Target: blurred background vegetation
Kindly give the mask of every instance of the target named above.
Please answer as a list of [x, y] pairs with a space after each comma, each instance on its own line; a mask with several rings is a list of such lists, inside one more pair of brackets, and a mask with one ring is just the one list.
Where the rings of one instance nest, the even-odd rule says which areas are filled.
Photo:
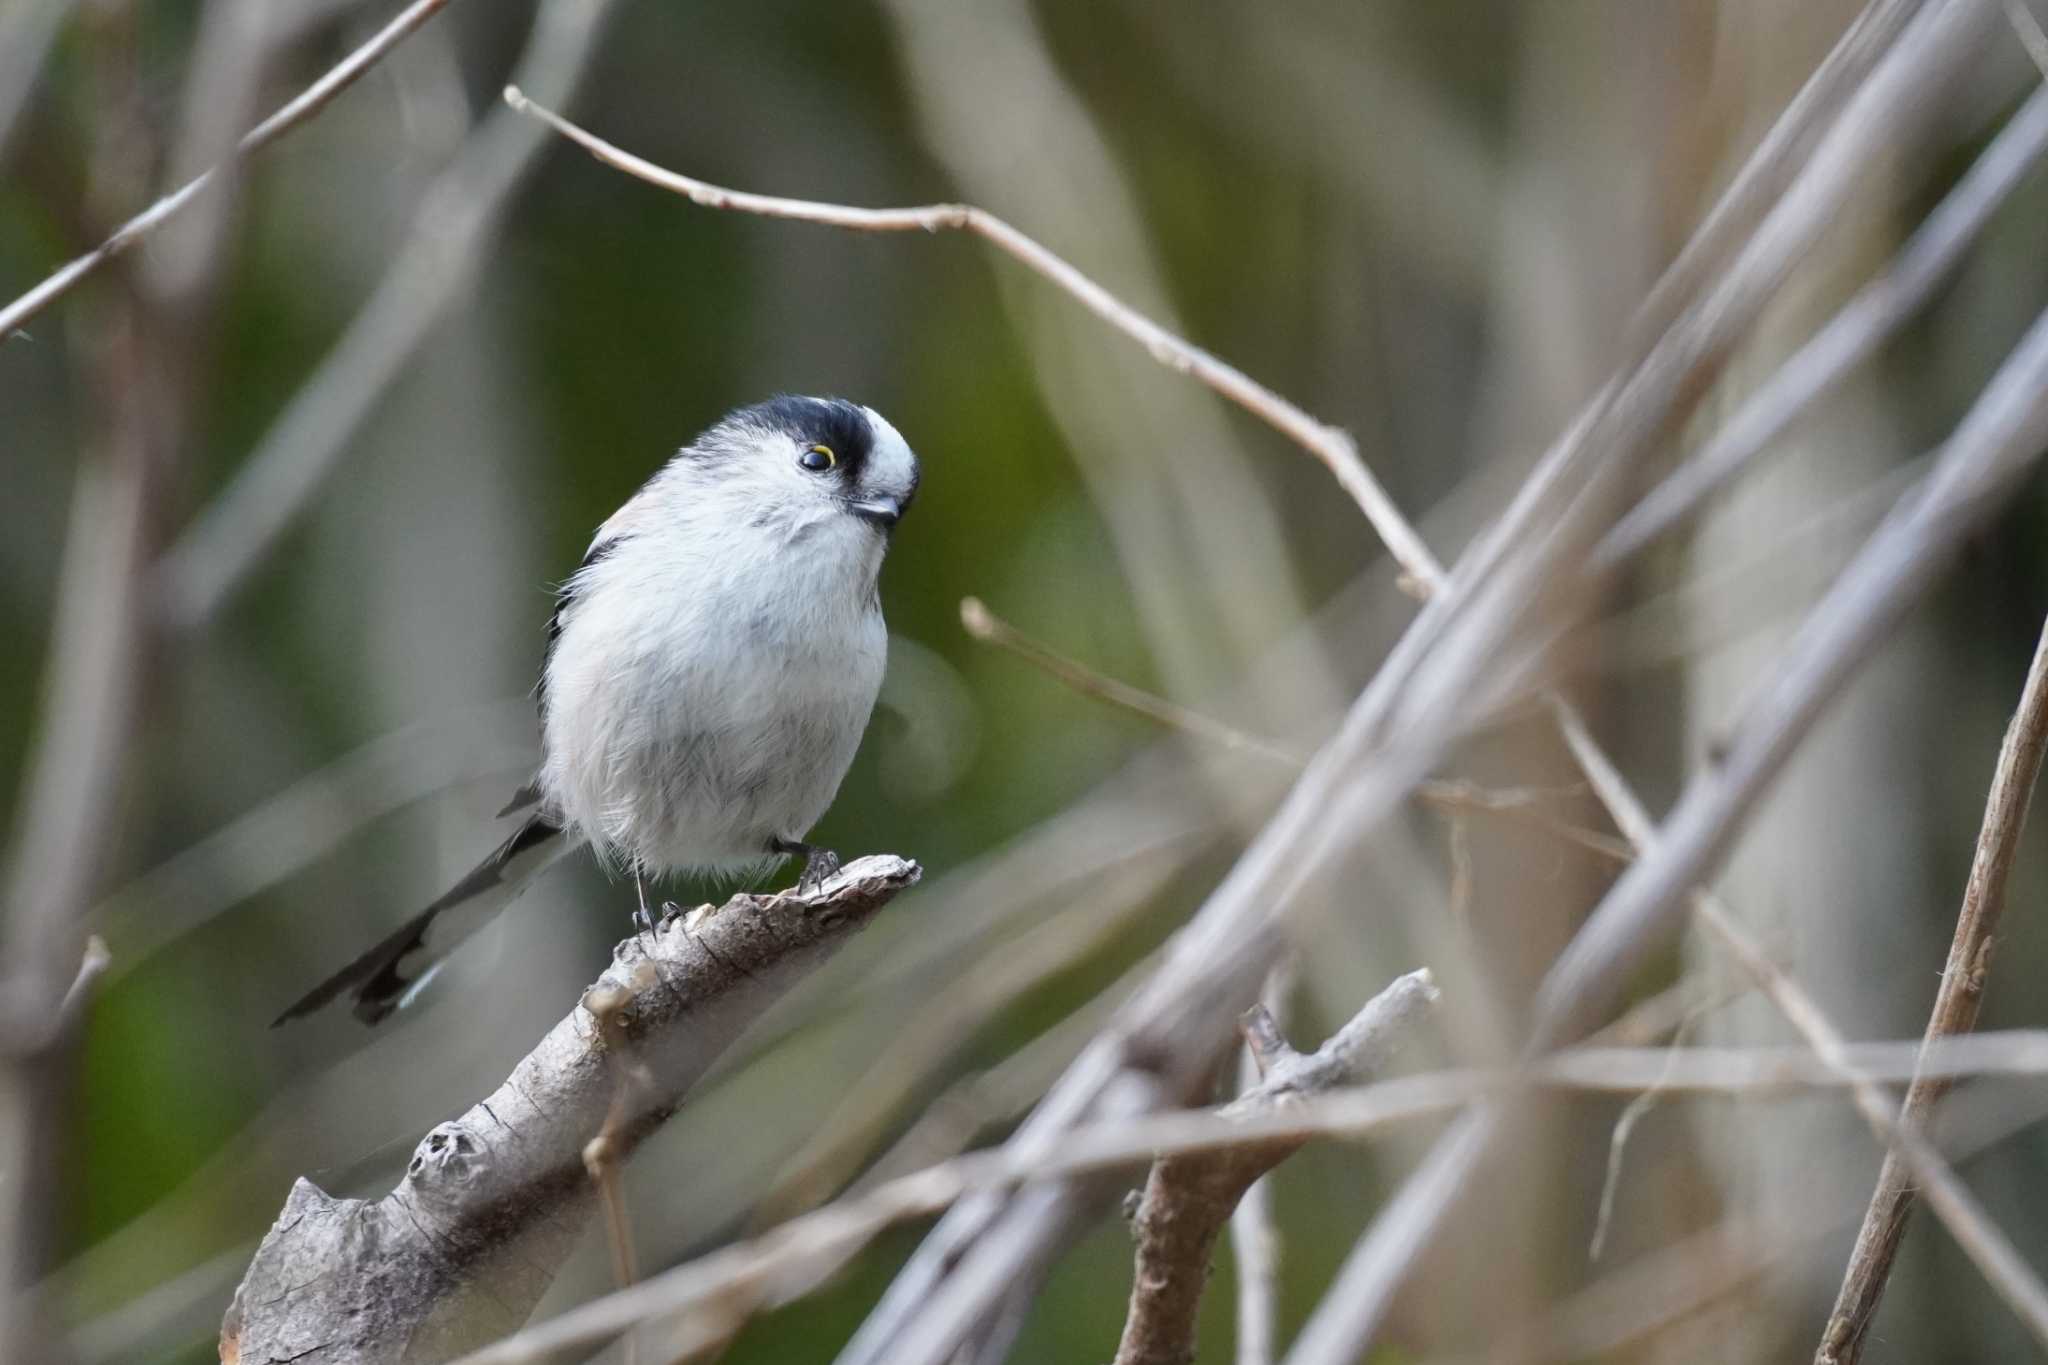
[[[857, 1153], [880, 1150], [954, 1081], [1006, 1058], [1109, 987], [1198, 904], [1287, 776], [1207, 757], [963, 634], [963, 595], [1092, 666], [1307, 749], [1412, 610], [1379, 543], [1324, 470], [966, 236], [868, 236], [714, 213], [634, 182], [551, 140], [469, 262], [476, 276], [376, 400], [301, 513], [213, 614], [149, 636], [115, 803], [92, 863], [93, 918], [115, 959], [83, 1048], [49, 1285], [79, 1360], [201, 1361], [241, 1266], [299, 1174], [338, 1194], [386, 1189], [419, 1134], [484, 1093], [574, 999], [625, 928], [631, 894], [582, 860], [559, 868], [413, 1008], [373, 1035], [345, 1017], [269, 1032], [277, 1009], [431, 896], [494, 841], [489, 817], [535, 760], [530, 688], [551, 599], [597, 524], [679, 445], [728, 408], [780, 391], [847, 394], [888, 414], [924, 457], [925, 487], [884, 571], [893, 665], [882, 713], [819, 838], [842, 851], [915, 855], [931, 874], [638, 1157], [628, 1176], [644, 1266], [659, 1267], [734, 1233], [874, 1061], [953, 983], [1069, 908], [1079, 947], [935, 1050]], [[967, 198], [1009, 218], [1146, 311], [1343, 428], [1441, 556], [1454, 556], [1618, 356], [1632, 310], [1735, 165], [1855, 11], [1841, 0], [1601, 0], [1139, 4], [1133, 0], [702, 4], [618, 3], [566, 111], [655, 162], [745, 189], [875, 205]], [[1916, 1035], [1932, 995], [2001, 727], [2048, 603], [2048, 549], [2035, 485], [1859, 683], [1756, 822], [1726, 886], [1859, 1036]], [[2032, 175], [1924, 316], [1697, 532], [1657, 547], [1603, 609], [1576, 683], [1630, 773], [1663, 796], [1900, 485], [1885, 480], [1941, 437], [2048, 294], [2047, 181]], [[379, 284], [438, 177], [495, 109], [536, 7], [456, 2], [322, 115], [253, 161], [231, 202], [203, 320], [153, 335], [182, 400], [153, 479], [149, 535], [166, 548], [231, 481]], [[198, 0], [0, 0], [0, 24], [67, 11], [0, 153], [0, 297], [13, 298], [171, 184], [206, 7]], [[1394, 973], [1424, 960], [1505, 1022], [1609, 872], [1520, 829], [1477, 823], [1472, 901], [1452, 924], [1443, 822], [1422, 813], [1316, 894], [1293, 1028], [1311, 1043]], [[1734, 1294], [1612, 1359], [1804, 1359], [1877, 1155], [1834, 1097], [1775, 1106], [1761, 1131], [1704, 1103], [1664, 1105], [1640, 1130], [1611, 1262], [1824, 1175], [1843, 1207]], [[0, 818], [21, 830], [76, 487], [116, 440], [104, 354], [152, 245], [0, 344]], [[1446, 1249], [1410, 1290], [1389, 1360], [1478, 1347], [1495, 1327], [1590, 1279], [1584, 1218], [1616, 1107], [1595, 1103], [1561, 1117], [1548, 1172], [1488, 1207], [1514, 1271]], [[1993, 52], [1932, 143], [1884, 165], [1705, 408], [1710, 421], [1888, 256], [2035, 80], [2016, 40]], [[1410, 1149], [1316, 1145], [1277, 1174], [1288, 1323], [1304, 1316]], [[1889, 1359], [2003, 1361], [2026, 1348], [1937, 1227], [1920, 1220], [1879, 1328]], [[1056, 1270], [1015, 1358], [1106, 1360], [1129, 1288], [1128, 1238], [1106, 1225]], [[914, 1242], [907, 1230], [878, 1244], [831, 1290], [754, 1326], [728, 1361], [827, 1360]], [[1134, 869], [1061, 883], [1083, 833], [1112, 850], [1136, 819], [1124, 808], [1058, 825], [1076, 803], [1166, 780], [1199, 816]], [[308, 0], [255, 86], [254, 110], [272, 109], [389, 17], [392, 4]], [[1962, 1167], [2036, 1265], [2048, 1264], [2040, 1129], [2027, 1127]], [[2040, 838], [2024, 859], [1986, 1023], [2043, 1025]], [[1540, 726], [1482, 735], [1448, 775], [1524, 785], [1571, 780]], [[608, 1287], [595, 1238], [541, 1311]], [[1230, 1359], [1227, 1266], [1206, 1306], [1205, 1361]]]

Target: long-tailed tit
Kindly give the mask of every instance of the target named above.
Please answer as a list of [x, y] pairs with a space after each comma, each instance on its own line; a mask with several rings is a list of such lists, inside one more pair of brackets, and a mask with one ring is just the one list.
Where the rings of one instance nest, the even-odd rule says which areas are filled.
[[812, 891], [839, 866], [835, 854], [802, 841], [831, 802], [854, 756], [882, 681], [887, 644], [877, 579], [891, 531], [917, 493], [920, 464], [898, 431], [873, 410], [839, 399], [781, 397], [731, 413], [682, 450], [600, 527], [581, 565], [558, 592], [539, 687], [543, 756], [539, 772], [500, 814], [522, 816], [517, 831], [439, 899], [281, 1014], [278, 1023], [312, 1012], [347, 991], [358, 1019], [374, 1024], [404, 1002], [446, 953], [515, 899], [547, 865], [582, 844], [634, 878], [647, 923], [646, 879], [682, 870], [756, 871], [787, 855], [805, 855], [801, 887]]

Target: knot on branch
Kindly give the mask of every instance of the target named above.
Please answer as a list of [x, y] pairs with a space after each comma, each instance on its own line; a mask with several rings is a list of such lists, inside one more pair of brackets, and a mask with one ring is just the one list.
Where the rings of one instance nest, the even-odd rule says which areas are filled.
[[417, 1146], [407, 1168], [406, 1180], [415, 1194], [437, 1201], [459, 1199], [461, 1191], [477, 1173], [480, 1148], [476, 1140], [459, 1121], [447, 1121], [435, 1127]]

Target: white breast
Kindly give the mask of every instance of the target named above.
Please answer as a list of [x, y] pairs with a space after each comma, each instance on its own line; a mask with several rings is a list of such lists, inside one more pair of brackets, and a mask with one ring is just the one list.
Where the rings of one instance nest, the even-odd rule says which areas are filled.
[[829, 805], [858, 747], [881, 682], [887, 638], [875, 590], [882, 539], [848, 516], [821, 517], [795, 524], [696, 507], [690, 521], [719, 529], [695, 536], [631, 506], [605, 528], [619, 537], [613, 549], [581, 574], [546, 668], [545, 798], [603, 853], [650, 870], [742, 866], [766, 859], [771, 839], [801, 839]]

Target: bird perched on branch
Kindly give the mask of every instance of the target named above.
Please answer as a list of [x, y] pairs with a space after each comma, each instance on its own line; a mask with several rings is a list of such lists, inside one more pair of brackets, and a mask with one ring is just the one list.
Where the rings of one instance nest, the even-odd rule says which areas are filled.
[[873, 410], [839, 399], [780, 397], [732, 412], [679, 452], [598, 530], [581, 565], [558, 591], [538, 692], [543, 738], [541, 770], [500, 814], [524, 813], [516, 831], [441, 898], [285, 1011], [277, 1023], [307, 1014], [348, 991], [356, 1017], [374, 1024], [407, 1000], [450, 949], [514, 900], [548, 864], [582, 844], [633, 878], [640, 897], [635, 922], [650, 926], [646, 880], [680, 870], [756, 871], [787, 855], [805, 856], [800, 888], [811, 892], [839, 867], [836, 855], [803, 839], [827, 808], [854, 756], [881, 684], [887, 644], [877, 579], [890, 534], [918, 491], [919, 461], [894, 427]]

